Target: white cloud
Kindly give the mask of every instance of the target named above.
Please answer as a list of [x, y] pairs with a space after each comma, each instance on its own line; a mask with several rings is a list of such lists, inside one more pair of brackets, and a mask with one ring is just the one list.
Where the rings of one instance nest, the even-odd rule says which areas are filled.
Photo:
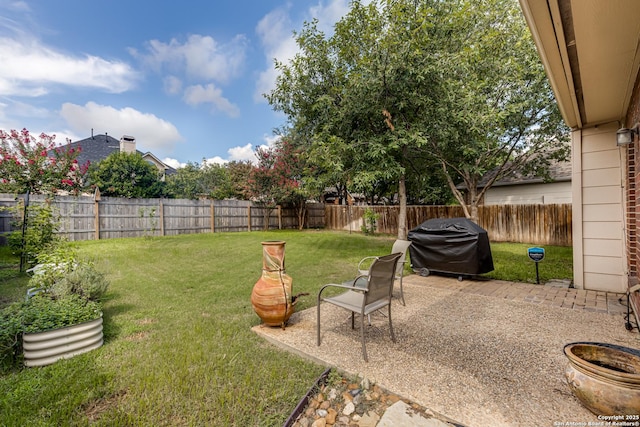
[[[267, 143], [266, 147], [273, 147], [277, 141], [278, 142], [281, 138], [281, 135], [269, 135], [265, 134], [264, 136], [263, 134], [263, 140]], [[265, 147], [265, 145], [260, 146]]]
[[[332, 0], [327, 3], [319, 1], [317, 5], [310, 7], [306, 15], [298, 22], [294, 24], [289, 14], [290, 8], [279, 8], [264, 16], [257, 25], [256, 31], [265, 49], [267, 68], [260, 73], [256, 83], [256, 89], [254, 93], [254, 102], [266, 102], [263, 94], [269, 93], [275, 86], [276, 79], [279, 74], [274, 65], [274, 58], [283, 63], [288, 63], [299, 50], [292, 33], [294, 29], [299, 31], [302, 27], [302, 20], [318, 19], [318, 28], [328, 35], [332, 34], [334, 26], [350, 9], [348, 0]], [[364, 1], [366, 5], [370, 1]]]
[[179, 94], [182, 90], [182, 81], [178, 78], [174, 76], [168, 76], [163, 79], [164, 88], [165, 92], [171, 95], [175, 95]]
[[256, 159], [254, 150], [252, 144], [249, 143], [243, 146], [234, 147], [228, 150], [229, 158], [230, 161], [245, 161], [249, 160], [250, 161], [255, 162]]
[[157, 40], [152, 40], [147, 43], [147, 54], [142, 54], [135, 50], [130, 50], [130, 53], [158, 72], [165, 70], [175, 73], [183, 73], [196, 81], [216, 81], [220, 83], [227, 83], [239, 74], [244, 64], [247, 41], [244, 36], [239, 35], [226, 44], [220, 44], [210, 36], [190, 35], [184, 44], [173, 38], [168, 44]]
[[269, 66], [259, 74], [254, 95], [254, 101], [259, 102], [265, 102], [263, 94], [270, 92], [275, 87], [275, 83], [278, 73], [274, 65], [274, 59], [286, 63], [296, 55], [298, 49], [292, 33], [293, 27], [287, 9], [281, 8], [273, 11], [263, 17], [256, 27], [256, 31], [263, 45], [265, 52], [266, 60]]
[[185, 89], [183, 99], [188, 105], [195, 106], [202, 104], [212, 104], [213, 108], [212, 111], [222, 111], [230, 117], [238, 117], [240, 113], [239, 108], [222, 95], [222, 91], [211, 83], [205, 86], [199, 85], [191, 86]]
[[220, 157], [220, 156], [216, 156], [211, 158], [205, 159], [203, 159], [203, 164], [216, 164], [223, 165], [229, 162], [229, 160], [226, 160]]
[[175, 169], [181, 168], [186, 166], [187, 164], [188, 163], [183, 163], [176, 159], [170, 158], [166, 158], [162, 159], [162, 162], [169, 166], [173, 167]]
[[219, 43], [210, 36], [192, 35], [183, 43], [173, 38], [167, 43], [156, 40], [148, 41], [146, 47], [146, 53], [141, 53], [134, 49], [130, 49], [130, 53], [158, 73], [170, 72], [172, 74], [164, 78], [164, 89], [167, 94], [178, 95], [183, 89], [183, 80], [193, 83], [184, 89], [183, 101], [192, 106], [198, 106], [202, 104], [212, 104], [212, 112], [221, 111], [231, 117], [236, 117], [240, 114], [238, 106], [231, 102], [225, 97], [219, 85], [224, 85], [240, 75], [245, 63], [247, 40], [243, 35], [238, 35], [228, 43], [224, 44]]
[[34, 40], [14, 40], [7, 38], [0, 38], [0, 58], [11, 58], [11, 61], [3, 61], [0, 71], [0, 95], [16, 95], [34, 97], [41, 96], [49, 92], [49, 87], [56, 84], [77, 87], [90, 87], [113, 93], [121, 93], [132, 88], [140, 76], [126, 63], [117, 61], [110, 61], [94, 56], [87, 55], [80, 57], [75, 57], [63, 54]]
[[96, 132], [107, 131], [112, 136], [117, 139], [124, 135], [130, 135], [136, 138], [137, 148], [141, 151], [149, 151], [156, 155], [172, 152], [175, 145], [184, 139], [173, 124], [151, 114], [141, 112], [129, 107], [118, 109], [108, 106], [100, 105], [93, 102], [89, 102], [83, 106], [69, 103], [63, 104], [60, 112], [61, 116], [76, 133], [86, 134], [92, 129], [96, 129]]
[[[333, 33], [333, 26], [344, 16], [348, 13], [350, 9], [348, 0], [333, 0], [325, 5], [321, 2], [316, 6], [310, 7], [310, 15], [318, 20], [319, 29], [325, 32], [325, 34], [329, 34]], [[368, 4], [370, 1], [364, 1], [363, 4]]]
[[263, 138], [266, 144], [262, 144], [258, 147], [254, 149], [254, 147], [251, 143], [241, 146], [234, 147], [228, 150], [229, 157], [229, 161], [250, 161], [255, 164], [257, 162], [257, 158], [255, 153], [258, 148], [266, 149], [271, 147], [280, 139], [280, 135], [270, 136], [265, 134]]

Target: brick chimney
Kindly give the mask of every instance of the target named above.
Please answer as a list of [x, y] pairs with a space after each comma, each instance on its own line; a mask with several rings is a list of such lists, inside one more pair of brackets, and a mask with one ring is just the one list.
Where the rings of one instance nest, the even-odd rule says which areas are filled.
[[136, 151], [136, 142], [134, 137], [133, 136], [123, 135], [120, 140], [120, 152], [129, 153], [135, 153]]

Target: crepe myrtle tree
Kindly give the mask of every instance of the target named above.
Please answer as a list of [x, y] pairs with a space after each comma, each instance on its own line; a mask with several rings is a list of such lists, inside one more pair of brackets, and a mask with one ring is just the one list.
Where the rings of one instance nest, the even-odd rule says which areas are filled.
[[252, 200], [265, 207], [265, 215], [264, 219], [265, 229], [269, 227], [268, 221], [271, 211], [279, 205], [286, 204], [293, 206], [296, 211], [299, 229], [304, 228], [306, 213], [306, 202], [310, 195], [309, 189], [305, 187], [303, 178], [305, 157], [303, 152], [292, 144], [289, 140], [282, 138], [272, 147], [267, 148], [261, 147], [256, 150], [256, 155], [259, 163], [253, 168], [248, 181], [248, 186]]
[[16, 208], [16, 217], [21, 218], [15, 223], [19, 230], [12, 233], [9, 238], [9, 244], [20, 256], [20, 271], [24, 271], [25, 266], [32, 261], [37, 253], [56, 240], [57, 221], [50, 206], [29, 206], [29, 194], [55, 194], [61, 191], [77, 194], [83, 186], [88, 164], [80, 165], [77, 160], [80, 150], [56, 145], [55, 140], [56, 136], [41, 133], [37, 139], [26, 128], [20, 131], [15, 130], [5, 131], [0, 129], [0, 192], [18, 194], [26, 194], [24, 205], [20, 208]]
[[75, 149], [62, 146], [57, 146], [55, 142], [56, 136], [41, 133], [37, 139], [26, 128], [20, 131], [15, 130], [5, 131], [0, 129], [0, 192], [11, 193], [54, 194], [60, 191], [66, 191], [73, 194], [77, 194], [83, 186], [89, 163], [80, 165], [77, 159], [81, 149]]

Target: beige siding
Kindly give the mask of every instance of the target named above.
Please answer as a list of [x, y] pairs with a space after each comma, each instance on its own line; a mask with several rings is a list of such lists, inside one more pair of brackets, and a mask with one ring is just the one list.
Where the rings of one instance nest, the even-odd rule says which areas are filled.
[[619, 168], [604, 168], [600, 169], [593, 169], [584, 174], [583, 179], [583, 187], [587, 188], [588, 187], [615, 186], [619, 186], [621, 181], [621, 173]]
[[584, 221], [591, 222], [599, 222], [601, 221], [608, 222], [612, 221], [621, 223], [622, 219], [622, 214], [621, 210], [617, 208], [617, 205], [613, 204], [594, 204], [585, 206], [583, 210], [583, 215]]
[[487, 205], [510, 204], [558, 204], [571, 203], [571, 182], [553, 182], [555, 183], [523, 184], [518, 185], [493, 187], [486, 191], [484, 202]]
[[624, 166], [624, 152], [616, 146], [615, 139], [617, 124], [613, 123], [595, 128], [584, 129], [573, 133], [573, 147], [574, 167], [579, 167], [581, 171], [574, 171], [572, 183], [574, 198], [574, 211], [579, 210], [574, 217], [574, 237], [581, 236], [574, 239], [574, 278], [576, 287], [587, 289], [618, 292], [624, 292], [626, 281], [623, 220], [624, 204], [621, 170]]
[[583, 243], [584, 245], [584, 256], [604, 256], [609, 257], [618, 255], [620, 251], [619, 244], [621, 243], [617, 240], [593, 239], [584, 239]]

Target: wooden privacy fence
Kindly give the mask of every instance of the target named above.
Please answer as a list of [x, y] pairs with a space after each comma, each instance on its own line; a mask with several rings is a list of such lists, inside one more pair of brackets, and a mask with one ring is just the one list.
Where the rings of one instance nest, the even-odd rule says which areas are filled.
[[[226, 200], [146, 199], [129, 199], [109, 197], [71, 196], [56, 196], [50, 201], [61, 220], [60, 233], [70, 240], [88, 240], [143, 236], [160, 236], [182, 234], [263, 230], [266, 209], [248, 201]], [[496, 205], [479, 207], [479, 225], [488, 231], [490, 241], [503, 242], [520, 242], [544, 245], [572, 246], [571, 223], [571, 204], [556, 205]], [[308, 203], [306, 227], [360, 232], [365, 210], [370, 209], [379, 215], [377, 222], [377, 233], [397, 235], [398, 206], [361, 206], [327, 205], [319, 203]], [[448, 218], [464, 216], [460, 206], [408, 206], [407, 211], [407, 223], [409, 231], [430, 218]], [[0, 194], [0, 245], [6, 243], [5, 234], [11, 230], [11, 213], [1, 208], [19, 205], [24, 196]], [[293, 209], [278, 208], [269, 213], [269, 229], [295, 229], [299, 226], [297, 216]], [[30, 197], [30, 204], [43, 204], [46, 196], [35, 195]]]
[[[153, 199], [128, 199], [111, 197], [69, 196], [55, 196], [49, 201], [60, 218], [59, 233], [72, 241], [144, 236], [158, 236], [200, 233], [264, 230], [266, 208], [253, 204], [249, 201], [223, 200]], [[269, 229], [290, 228], [298, 228], [297, 216], [293, 209], [277, 208], [268, 213]], [[324, 227], [324, 205], [310, 202], [307, 206], [307, 228]], [[12, 213], [0, 208], [0, 244], [6, 244], [6, 233], [11, 231]], [[0, 207], [12, 207], [22, 203], [25, 197], [5, 194], [0, 194]], [[31, 195], [30, 205], [46, 203], [46, 197], [41, 195]]]
[[[487, 231], [491, 241], [500, 242], [519, 242], [544, 245], [572, 246], [572, 208], [570, 204], [532, 205], [502, 205], [480, 206], [478, 224]], [[399, 206], [359, 206], [325, 205], [325, 229], [344, 230], [360, 232], [364, 223], [363, 216], [367, 208], [373, 211], [378, 215], [376, 232], [397, 235]], [[407, 226], [409, 231], [428, 219], [437, 218], [451, 218], [464, 216], [462, 208], [458, 206], [407, 206]]]

